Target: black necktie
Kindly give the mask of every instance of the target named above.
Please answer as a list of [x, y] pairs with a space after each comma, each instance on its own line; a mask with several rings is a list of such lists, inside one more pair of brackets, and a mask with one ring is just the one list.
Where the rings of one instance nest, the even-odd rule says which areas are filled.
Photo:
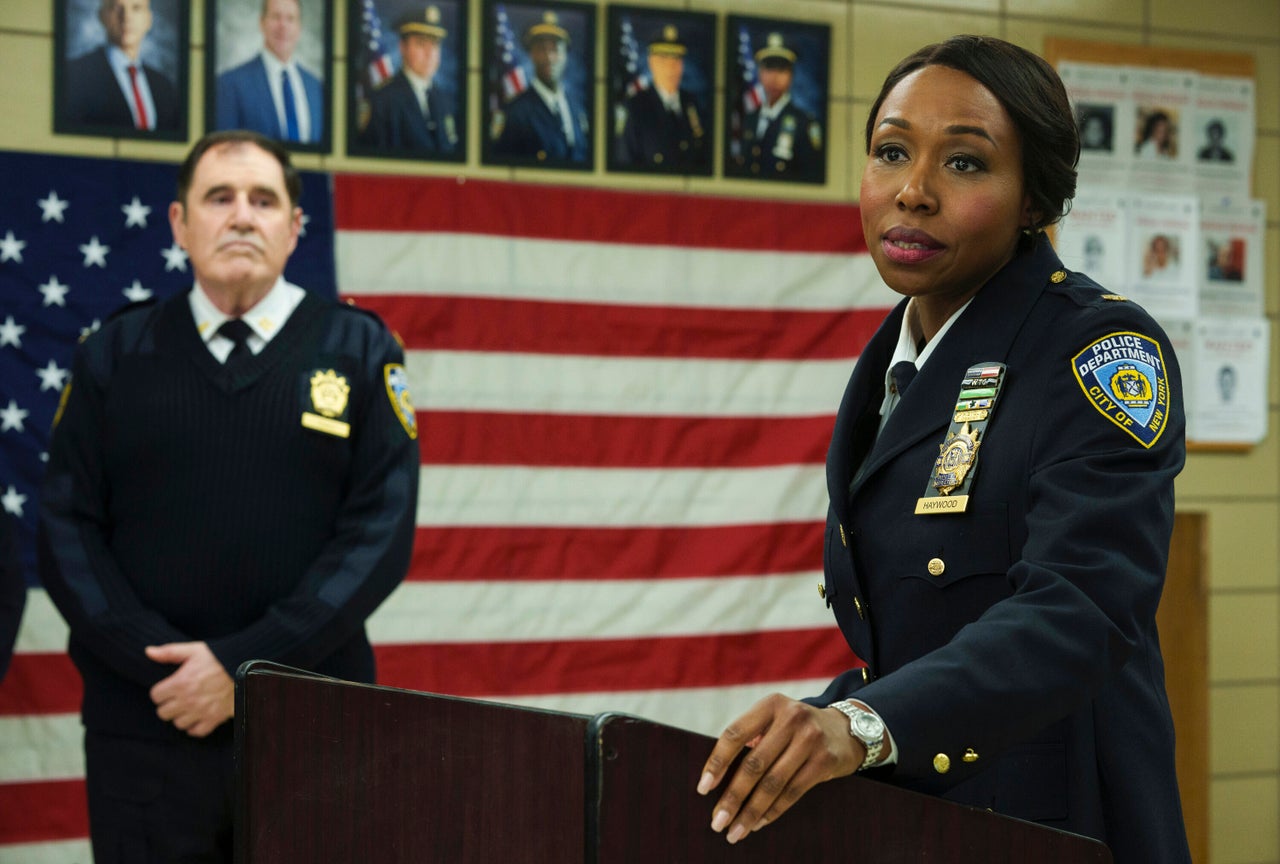
[[229, 369], [242, 362], [252, 355], [247, 343], [252, 328], [240, 318], [226, 320], [218, 329], [218, 334], [232, 341], [233, 346], [224, 363], [225, 367]]
[[895, 389], [900, 399], [903, 396], [918, 371], [917, 367], [913, 361], [900, 361], [891, 368], [890, 375]]

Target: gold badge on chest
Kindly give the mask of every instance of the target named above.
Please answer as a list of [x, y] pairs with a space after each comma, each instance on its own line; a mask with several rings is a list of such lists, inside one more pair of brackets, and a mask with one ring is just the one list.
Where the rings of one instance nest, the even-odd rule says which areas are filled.
[[982, 438], [990, 421], [1005, 380], [1006, 368], [1002, 363], [986, 362], [973, 365], [966, 370], [954, 408], [951, 427], [939, 450], [924, 496], [918, 499], [914, 513], [918, 515], [935, 515], [964, 512], [967, 507]]
[[332, 369], [324, 370], [317, 369], [309, 377], [310, 386], [309, 395], [312, 411], [304, 411], [302, 415], [302, 425], [306, 428], [343, 438], [350, 437], [350, 424], [345, 420], [350, 390], [350, 386], [345, 378]]

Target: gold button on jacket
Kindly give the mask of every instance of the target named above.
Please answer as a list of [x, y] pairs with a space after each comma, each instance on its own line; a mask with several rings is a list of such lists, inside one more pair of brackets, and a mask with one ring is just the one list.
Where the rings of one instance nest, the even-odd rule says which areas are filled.
[[941, 576], [945, 571], [945, 564], [940, 558], [933, 558], [928, 563], [927, 568], [930, 575], [935, 576]]
[[951, 761], [948, 755], [944, 753], [937, 753], [933, 759], [933, 766], [935, 771], [940, 774], [946, 774], [950, 769], [951, 765]]

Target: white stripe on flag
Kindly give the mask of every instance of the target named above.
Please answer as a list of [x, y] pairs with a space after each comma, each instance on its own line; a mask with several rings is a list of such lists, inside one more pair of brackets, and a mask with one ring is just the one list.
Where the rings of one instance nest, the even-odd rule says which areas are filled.
[[79, 778], [84, 776], [83, 731], [78, 713], [0, 717], [0, 783]]

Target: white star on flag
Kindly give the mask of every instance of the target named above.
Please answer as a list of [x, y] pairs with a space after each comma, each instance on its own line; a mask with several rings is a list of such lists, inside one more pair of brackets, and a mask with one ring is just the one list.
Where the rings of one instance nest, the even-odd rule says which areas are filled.
[[88, 267], [95, 265], [106, 268], [106, 254], [110, 251], [110, 247], [101, 243], [96, 235], [93, 236], [88, 244], [80, 244], [79, 249], [84, 256], [84, 262], [83, 266]]
[[26, 327], [15, 322], [14, 318], [11, 315], [6, 317], [5, 321], [0, 326], [0, 347], [7, 345], [11, 345], [16, 348], [21, 348], [21, 335], [25, 332]]
[[175, 242], [170, 247], [161, 250], [161, 254], [165, 259], [165, 268], [166, 272], [176, 269], [185, 272], [187, 256], [186, 252]]
[[150, 299], [153, 293], [144, 287], [139, 280], [135, 279], [131, 285], [123, 289], [122, 293], [131, 302], [137, 302]]
[[58, 366], [54, 360], [50, 359], [45, 367], [36, 369], [35, 373], [41, 379], [40, 391], [49, 390], [60, 391], [64, 385], [69, 370]]
[[55, 190], [51, 190], [46, 198], [37, 200], [42, 212], [42, 222], [56, 221], [60, 223], [64, 222], [64, 212], [69, 205], [67, 200], [59, 198]]
[[0, 432], [14, 430], [20, 432], [24, 431], [24, 421], [30, 412], [19, 407], [15, 401], [11, 399], [6, 407], [0, 410]]
[[12, 231], [8, 231], [4, 238], [0, 238], [0, 262], [9, 261], [22, 262], [22, 249], [27, 245], [25, 241], [17, 240]]
[[135, 195], [130, 203], [121, 207], [122, 212], [126, 215], [125, 227], [140, 227], [145, 228], [147, 225], [147, 220], [152, 208], [142, 204], [138, 197]]
[[56, 275], [51, 275], [48, 281], [40, 285], [39, 289], [44, 297], [43, 305], [47, 307], [53, 305], [66, 306], [65, 298], [69, 290], [69, 286], [59, 282]]
[[18, 517], [23, 517], [23, 507], [28, 497], [19, 493], [14, 486], [9, 485], [3, 497], [0, 497], [0, 501], [7, 512]]

